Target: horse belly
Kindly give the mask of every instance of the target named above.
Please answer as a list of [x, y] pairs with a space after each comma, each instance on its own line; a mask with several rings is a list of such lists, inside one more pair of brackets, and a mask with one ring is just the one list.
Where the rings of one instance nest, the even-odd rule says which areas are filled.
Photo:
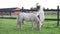
[[26, 16], [24, 18], [25, 21], [30, 21], [32, 19], [30, 17]]
[[23, 17], [23, 19], [27, 21], [31, 21], [34, 20], [34, 15], [33, 15], [29, 13], [26, 14], [26, 13], [22, 14], [21, 15], [20, 13], [21, 17]]

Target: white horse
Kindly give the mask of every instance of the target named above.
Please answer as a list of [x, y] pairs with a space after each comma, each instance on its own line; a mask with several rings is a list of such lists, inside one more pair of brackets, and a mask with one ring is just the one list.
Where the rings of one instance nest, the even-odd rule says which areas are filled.
[[32, 29], [33, 31], [34, 21], [37, 25], [38, 29], [42, 30], [41, 29], [42, 24], [39, 19], [35, 14], [31, 13], [22, 13], [18, 15], [17, 20], [17, 27], [19, 28], [20, 27], [21, 29], [21, 23], [22, 25], [23, 21], [27, 21], [25, 20], [30, 21], [31, 21], [32, 25]]
[[38, 24], [37, 25], [38, 29], [42, 30], [41, 29], [42, 24], [39, 19], [35, 14], [31, 13], [22, 13], [18, 15], [17, 20], [17, 27], [19, 28], [20, 27], [21, 29], [21, 25], [25, 19], [25, 21], [28, 20], [26, 21], [31, 21], [32, 23], [32, 29], [33, 31], [34, 22]]
[[39, 16], [40, 21], [43, 22], [45, 18], [44, 13], [43, 7], [40, 5], [40, 9], [37, 11], [32, 13], [35, 14], [37, 16]]
[[[21, 23], [22, 25], [23, 21], [27, 21], [25, 20], [30, 21], [31, 21], [32, 25], [32, 28], [33, 30], [34, 22], [37, 23], [38, 30], [39, 28], [41, 31], [42, 23], [44, 20], [44, 13], [42, 9], [42, 7], [40, 7], [40, 8], [37, 12], [33, 13], [20, 13], [17, 18], [17, 27], [19, 28], [20, 27], [21, 29]], [[39, 14], [39, 19], [38, 17]]]

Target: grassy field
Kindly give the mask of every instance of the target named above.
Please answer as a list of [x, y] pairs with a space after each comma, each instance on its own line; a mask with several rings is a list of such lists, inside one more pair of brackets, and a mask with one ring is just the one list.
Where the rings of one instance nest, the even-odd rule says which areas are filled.
[[16, 20], [14, 19], [0, 19], [0, 34], [60, 34], [60, 26], [58, 27], [56, 27], [57, 23], [56, 21], [46, 21], [42, 24], [44, 24], [42, 28], [42, 30], [38, 31], [36, 27], [35, 26], [33, 31], [31, 28], [31, 24], [32, 23], [28, 22], [25, 21], [24, 25], [21, 26], [23, 26], [21, 30], [16, 28]]
[[[45, 18], [56, 19], [57, 19], [57, 15], [45, 15]], [[60, 14], [59, 17], [60, 19]]]
[[[16, 19], [0, 19], [0, 34], [60, 34], [60, 25], [58, 28], [57, 25], [57, 21], [44, 21], [44, 23], [42, 24], [44, 24], [42, 28], [42, 30], [38, 31], [35, 24], [34, 30], [31, 29], [31, 24], [32, 23], [28, 22], [25, 21], [24, 25], [21, 26], [23, 26], [21, 30], [16, 28]], [[57, 15], [45, 15], [45, 18], [49, 18], [53, 19], [57, 18]], [[15, 16], [14, 18], [16, 18]], [[11, 17], [12, 17], [12, 16], [11, 15]], [[60, 19], [60, 16], [59, 17]]]

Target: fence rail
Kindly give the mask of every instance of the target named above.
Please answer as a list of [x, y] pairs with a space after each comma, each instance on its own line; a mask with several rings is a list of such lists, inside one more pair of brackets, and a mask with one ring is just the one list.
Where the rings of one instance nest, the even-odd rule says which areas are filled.
[[[45, 19], [48, 20], [57, 20], [57, 26], [59, 26], [59, 19], [60, 21], [59, 16], [59, 12], [60, 10], [58, 5], [57, 8], [58, 9], [54, 9], [48, 10], [50, 9], [44, 9], [44, 11], [56, 11], [57, 13], [57, 19]], [[11, 12], [21, 12], [30, 11], [34, 12], [32, 11], [38, 11], [36, 10], [25, 10], [21, 9], [23, 10], [13, 10], [8, 12], [10, 12], [10, 16], [11, 16]], [[2, 13], [4, 11], [0, 11]], [[5, 12], [6, 12], [6, 11], [5, 10]]]

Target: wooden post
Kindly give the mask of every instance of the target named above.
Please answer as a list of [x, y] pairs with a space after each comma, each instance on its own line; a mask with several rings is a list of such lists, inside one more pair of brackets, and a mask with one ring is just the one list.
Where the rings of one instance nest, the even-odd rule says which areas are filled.
[[10, 17], [11, 15], [11, 10], [10, 12]]
[[11, 13], [10, 11], [10, 15], [11, 17]]
[[22, 13], [24, 8], [25, 7], [22, 7]]
[[3, 19], [3, 11], [1, 11], [1, 15]]
[[57, 26], [59, 26], [59, 4], [57, 7]]

